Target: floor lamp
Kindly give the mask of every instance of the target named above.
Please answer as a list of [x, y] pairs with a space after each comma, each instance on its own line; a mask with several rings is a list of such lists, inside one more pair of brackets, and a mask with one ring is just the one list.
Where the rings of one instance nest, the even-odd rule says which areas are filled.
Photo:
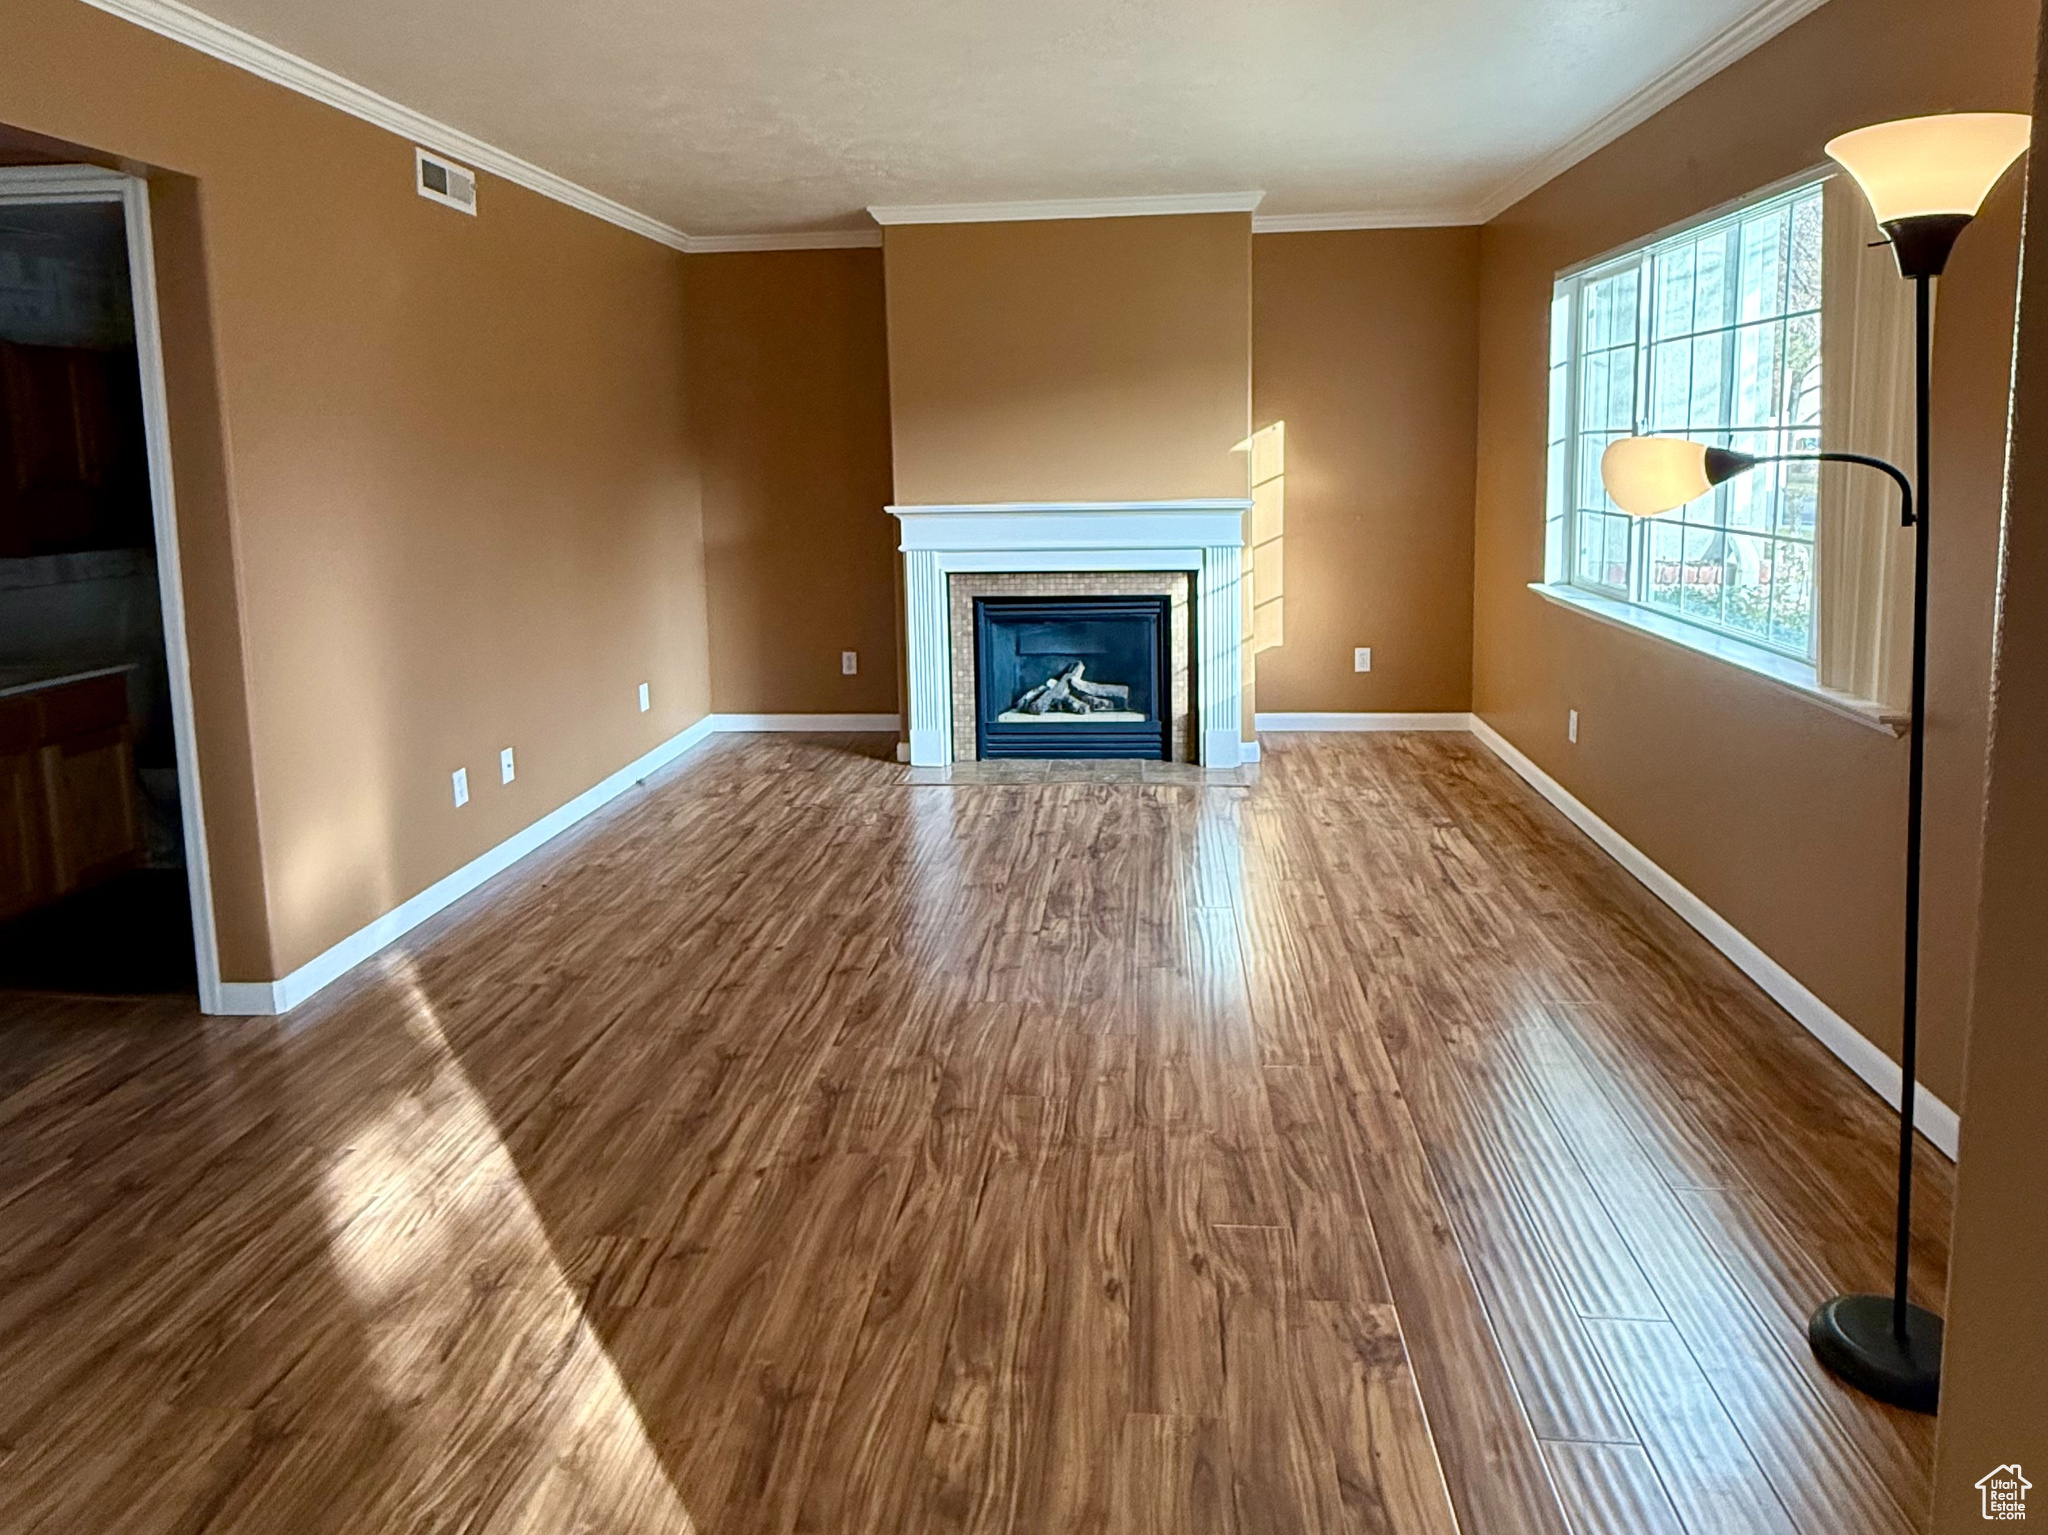
[[1677, 508], [1764, 461], [1847, 462], [1885, 472], [1900, 488], [1904, 522], [1916, 531], [1914, 589], [1902, 1013], [1900, 1133], [1893, 1293], [1836, 1295], [1820, 1306], [1809, 1321], [1809, 1342], [1817, 1358], [1839, 1379], [1876, 1399], [1927, 1414], [1938, 1406], [1942, 1318], [1909, 1302], [1909, 1275], [1918, 1013], [1929, 527], [1927, 508], [1932, 287], [1960, 235], [1997, 182], [2027, 146], [2032, 120], [2021, 114], [1972, 114], [1916, 118], [1873, 126], [1833, 139], [1825, 149], [1862, 187], [1904, 277], [1916, 286], [1915, 412], [1916, 460], [1914, 480], [1885, 460], [1847, 452], [1754, 456], [1674, 438], [1634, 437], [1613, 442], [1602, 459], [1603, 481], [1616, 504], [1631, 515], [1652, 516]]

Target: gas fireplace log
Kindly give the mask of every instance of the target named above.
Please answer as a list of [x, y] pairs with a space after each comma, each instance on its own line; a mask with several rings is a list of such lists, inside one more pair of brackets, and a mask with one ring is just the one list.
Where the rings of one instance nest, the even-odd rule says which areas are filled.
[[1053, 712], [1080, 714], [1090, 712], [1088, 703], [1072, 690], [1068, 676], [1063, 673], [1020, 695], [1014, 706], [1018, 711], [1040, 716]]
[[1088, 681], [1081, 675], [1082, 667], [1077, 663], [1074, 676], [1068, 682], [1073, 691], [1091, 702], [1094, 708], [1101, 710], [1124, 710], [1128, 708], [1130, 690], [1127, 685], [1115, 684], [1101, 684]]
[[1079, 661], [1070, 664], [1048, 681], [1021, 694], [1013, 706], [1017, 711], [1041, 716], [1050, 712], [1079, 714], [1127, 710], [1130, 690], [1126, 685], [1093, 683], [1084, 679], [1085, 664]]

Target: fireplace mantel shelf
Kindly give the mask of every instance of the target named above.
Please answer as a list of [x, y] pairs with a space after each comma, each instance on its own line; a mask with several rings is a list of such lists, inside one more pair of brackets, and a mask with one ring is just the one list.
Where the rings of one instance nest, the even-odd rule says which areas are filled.
[[1194, 571], [1200, 761], [1205, 767], [1234, 768], [1243, 760], [1242, 712], [1244, 520], [1249, 498], [1191, 500], [894, 505], [886, 508], [901, 524], [909, 685], [910, 759], [915, 766], [947, 766], [953, 759], [948, 579], [954, 572], [1049, 572], [1183, 570]]
[[886, 510], [900, 521], [902, 551], [1184, 549], [1243, 544], [1243, 516], [1252, 504], [1247, 498], [1140, 502], [1064, 502], [927, 505], [892, 505]]

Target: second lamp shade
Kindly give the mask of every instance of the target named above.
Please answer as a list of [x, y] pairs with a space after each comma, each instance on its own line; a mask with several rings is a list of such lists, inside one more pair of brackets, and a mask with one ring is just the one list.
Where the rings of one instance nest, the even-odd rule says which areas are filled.
[[1603, 455], [1600, 472], [1608, 494], [1622, 511], [1640, 517], [1659, 515], [1698, 499], [1720, 483], [1756, 464], [1754, 457], [1680, 438], [1639, 436], [1622, 438], [1610, 443]]

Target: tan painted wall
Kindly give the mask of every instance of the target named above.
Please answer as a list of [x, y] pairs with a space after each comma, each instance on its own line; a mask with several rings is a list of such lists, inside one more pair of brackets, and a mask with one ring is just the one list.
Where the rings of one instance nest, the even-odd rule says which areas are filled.
[[249, 707], [249, 653], [230, 516], [231, 488], [219, 361], [214, 348], [211, 286], [200, 185], [188, 177], [159, 171], [151, 176], [151, 220], [156, 259], [175, 503], [179, 511], [182, 586], [219, 961], [225, 979], [265, 979], [281, 973], [272, 961]]
[[[894, 712], [898, 707], [898, 605], [894, 580], [897, 525], [883, 510], [892, 497], [886, 331], [881, 252], [873, 249], [690, 256], [685, 262], [692, 415], [701, 468], [709, 608], [712, 708], [724, 713]], [[859, 651], [859, 675], [841, 674], [840, 651]]]
[[1246, 214], [890, 227], [885, 233], [889, 359], [896, 501], [909, 504], [1244, 497], [1248, 481], [1245, 455], [1231, 451], [1248, 435], [1250, 411], [1250, 219]]
[[[1525, 589], [1542, 575], [1547, 304], [1554, 272], [1820, 162], [1827, 137], [1865, 123], [1944, 108], [2023, 109], [2030, 98], [2035, 0], [1835, 0], [1500, 217], [1482, 235], [1482, 297], [1475, 595], [1475, 709], [1870, 1038], [1895, 1047], [1906, 747], [1716, 661], [1555, 608]], [[1961, 246], [1941, 296], [1936, 380], [1926, 977], [1923, 1080], [1960, 1108], [1963, 1022], [1974, 928], [1991, 619], [2020, 193], [2014, 175]], [[1565, 711], [1581, 710], [1580, 744], [1565, 744]]]
[[[181, 234], [164, 255], [188, 261], [204, 249], [204, 282], [185, 272], [173, 342], [174, 434], [215, 431], [227, 448], [211, 474], [198, 449], [179, 465], [183, 540], [196, 599], [202, 754], [233, 763], [238, 712], [249, 741], [246, 776], [209, 766], [228, 979], [262, 980], [288, 971], [696, 720], [708, 709], [701, 539], [684, 410], [682, 257], [487, 175], [474, 220], [415, 196], [409, 143], [69, 0], [0, 0], [0, 110], [13, 125], [191, 178], [152, 196]], [[453, 808], [448, 774], [462, 764], [472, 773], [472, 805]], [[500, 788], [494, 764], [502, 745], [519, 751], [518, 782]], [[652, 682], [654, 710], [638, 714], [634, 687]], [[247, 670], [240, 708], [221, 696]]]
[[[2030, 209], [2004, 568], [1980, 912], [1956, 1211], [1953, 1231], [1933, 1528], [1940, 1535], [1985, 1530], [1977, 1481], [1996, 1467], [2018, 1462], [2036, 1485], [2027, 1500], [2034, 1520], [2048, 1503], [2048, 1315], [2048, 1036], [2042, 1004], [2048, 993], [2048, 258], [2048, 207]], [[2048, 36], [2044, 36], [2035, 112], [2037, 140], [2048, 117]]]
[[[1472, 228], [1253, 236], [1252, 384], [1256, 425], [1288, 420], [1287, 643], [1258, 657], [1260, 707], [1282, 710], [1466, 710], [1471, 670], [1471, 557], [1479, 231]], [[895, 649], [900, 619], [893, 570], [894, 525], [878, 509], [891, 498], [886, 330], [879, 254], [869, 251], [696, 256], [686, 260], [693, 409], [703, 476], [714, 708], [728, 712], [890, 711], [898, 706]], [[837, 652], [852, 645], [863, 653], [859, 679], [840, 676]], [[1374, 672], [1352, 671], [1353, 645], [1375, 646]]]
[[[1465, 711], [1471, 706], [1472, 556], [1480, 231], [1472, 228], [1255, 234], [1253, 241], [1253, 389], [1255, 425], [1286, 421], [1285, 641], [1257, 657], [1259, 708], [1272, 711]], [[1355, 673], [1352, 651], [1361, 644], [1373, 648], [1373, 671]]]

